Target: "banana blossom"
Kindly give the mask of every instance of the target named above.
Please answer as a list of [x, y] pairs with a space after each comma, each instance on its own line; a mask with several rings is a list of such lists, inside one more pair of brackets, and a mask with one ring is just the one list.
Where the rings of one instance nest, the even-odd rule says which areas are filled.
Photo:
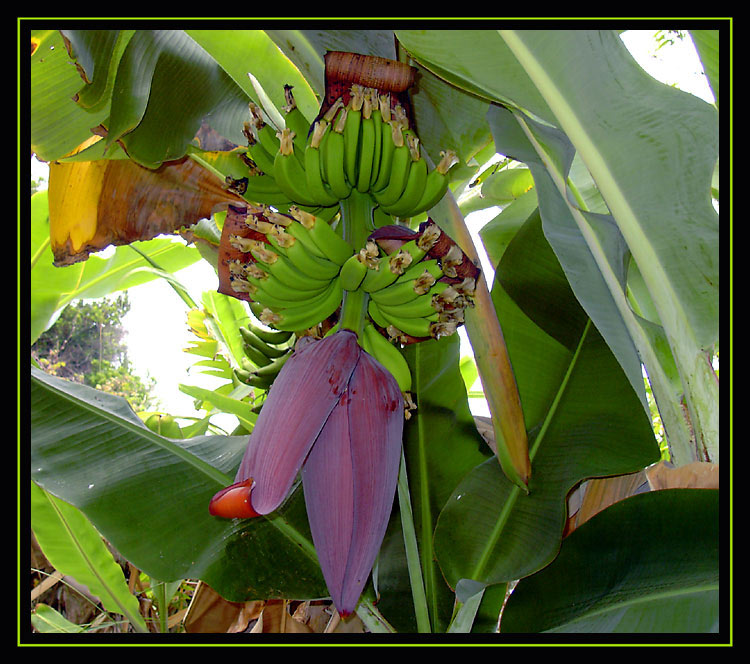
[[245, 518], [269, 514], [278, 508], [289, 493], [297, 476], [301, 472], [306, 507], [314, 544], [328, 590], [339, 613], [346, 618], [355, 609], [382, 542], [394, 501], [399, 467], [404, 416], [402, 395], [393, 376], [358, 345], [356, 334], [346, 329], [319, 340], [302, 338], [274, 382], [254, 428], [233, 485], [218, 492], [212, 499], [208, 510], [213, 516]]

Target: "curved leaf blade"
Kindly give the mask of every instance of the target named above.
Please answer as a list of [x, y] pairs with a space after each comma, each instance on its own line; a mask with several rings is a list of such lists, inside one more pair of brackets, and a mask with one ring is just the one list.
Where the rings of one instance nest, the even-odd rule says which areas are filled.
[[613, 355], [571, 293], [564, 294], [567, 283], [542, 231], [539, 217], [529, 219], [508, 247], [498, 267], [492, 298], [500, 318], [519, 390], [529, 437], [533, 467], [528, 496], [510, 482], [490, 460], [476, 467], [459, 483], [440, 515], [435, 533], [435, 548], [441, 569], [452, 588], [464, 578], [488, 585], [522, 578], [549, 563], [557, 554], [565, 521], [567, 492], [585, 477], [619, 474], [637, 470], [659, 459], [659, 450], [647, 415]]
[[716, 107], [694, 96], [655, 81], [640, 68], [613, 31], [528, 31], [499, 31], [554, 113], [556, 123], [569, 138], [593, 177], [640, 272], [670, 344], [684, 387], [685, 399], [697, 440], [697, 455], [706, 455], [713, 461], [719, 461], [718, 383], [706, 357], [719, 338], [719, 222], [711, 198], [711, 183], [718, 155], [718, 115]]
[[32, 368], [31, 395], [31, 477], [39, 486], [81, 510], [96, 528], [120, 553], [150, 576], [165, 581], [187, 578], [201, 578], [224, 597], [233, 601], [279, 597], [307, 599], [327, 595], [309, 531], [301, 492], [296, 490], [283, 507], [270, 518], [241, 521], [212, 518], [208, 513], [208, 502], [217, 490], [230, 484], [246, 446], [247, 437], [203, 436], [181, 440], [168, 440], [149, 430], [123, 399], [47, 375]]
[[88, 588], [89, 592], [100, 599], [105, 610], [123, 615], [140, 631], [147, 631], [145, 622], [140, 614], [138, 600], [129, 591], [122, 569], [116, 562], [98, 534], [81, 512], [72, 506], [44, 491], [32, 482], [30, 507], [32, 528], [42, 551], [55, 569], [65, 575], [69, 575]]
[[638, 633], [706, 633], [719, 631], [719, 490], [697, 489], [667, 489], [637, 495], [619, 502], [601, 512], [583, 525], [564, 541], [560, 554], [547, 568], [521, 581], [511, 596], [502, 617], [501, 633], [536, 632]]

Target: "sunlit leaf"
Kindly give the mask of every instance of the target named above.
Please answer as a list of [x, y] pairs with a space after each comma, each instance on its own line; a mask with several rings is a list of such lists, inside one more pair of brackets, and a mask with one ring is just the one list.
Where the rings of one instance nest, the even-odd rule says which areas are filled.
[[80, 511], [44, 491], [35, 484], [31, 482], [31, 521], [35, 536], [46, 557], [56, 570], [65, 575], [69, 575], [85, 586], [92, 595], [99, 598], [105, 610], [121, 614], [137, 624], [142, 632], [146, 629], [136, 597], [130, 593], [122, 570], [96, 531]]
[[[30, 234], [31, 266], [29, 284], [30, 324], [30, 343], [34, 342], [43, 331], [52, 324], [60, 311], [73, 300], [81, 298], [97, 298], [144, 283], [157, 277], [157, 272], [143, 269], [149, 264], [144, 260], [144, 255], [156, 261], [166, 270], [173, 273], [200, 260], [200, 255], [194, 247], [188, 247], [180, 240], [176, 241], [166, 238], [159, 238], [129, 246], [118, 247], [110, 256], [92, 255], [85, 261], [63, 267], [55, 267], [50, 242], [48, 191], [41, 191], [31, 197]], [[134, 251], [132, 247], [137, 247], [141, 253]]]

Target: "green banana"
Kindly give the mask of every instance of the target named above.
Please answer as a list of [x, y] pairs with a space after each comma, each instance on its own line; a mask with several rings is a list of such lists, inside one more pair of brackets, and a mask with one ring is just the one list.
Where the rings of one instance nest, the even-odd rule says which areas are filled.
[[[411, 302], [418, 297], [426, 294], [429, 289], [436, 281], [428, 271], [424, 271], [417, 276], [407, 279], [407, 271], [391, 285], [387, 287], [371, 293], [371, 297], [380, 305], [389, 305], [391, 306]], [[423, 285], [425, 272], [429, 281], [426, 289]]]
[[322, 154], [327, 183], [333, 193], [341, 200], [345, 199], [350, 195], [352, 188], [346, 177], [345, 166], [345, 142], [343, 133], [346, 125], [347, 109], [343, 108], [338, 114], [335, 121], [331, 124], [331, 128], [322, 146], [323, 154]]
[[286, 104], [282, 109], [284, 112], [285, 126], [295, 133], [295, 141], [300, 148], [302, 150], [307, 141], [311, 127], [311, 123], [307, 119], [298, 107], [294, 98], [293, 91], [293, 86], [286, 84], [284, 86], [284, 93]]
[[413, 161], [412, 154], [409, 144], [404, 138], [400, 125], [394, 123], [394, 149], [388, 182], [382, 190], [375, 190], [373, 194], [375, 199], [384, 209], [396, 203], [403, 193], [409, 174], [411, 162]]
[[287, 352], [276, 358], [269, 364], [254, 371], [254, 375], [257, 377], [270, 377], [274, 378], [279, 372], [291, 355], [293, 353]]
[[282, 205], [289, 202], [289, 198], [280, 188], [273, 177], [259, 171], [252, 173], [248, 173], [248, 177], [236, 178], [230, 176], [226, 176], [225, 180], [228, 190], [239, 195], [249, 202], [257, 204]]
[[443, 276], [443, 271], [438, 259], [430, 259], [420, 261], [405, 270], [403, 275], [396, 282], [416, 280], [426, 276], [430, 279], [428, 287], [432, 285], [438, 279]]
[[255, 135], [250, 132], [245, 132], [248, 139], [248, 155], [260, 171], [270, 177], [274, 177], [274, 161], [275, 153], [269, 153], [263, 145], [261, 145]]
[[363, 102], [359, 142], [359, 149], [356, 188], [361, 193], [366, 193], [370, 188], [370, 181], [373, 168], [375, 145], [375, 122], [369, 89], [366, 89]]
[[[308, 292], [317, 292], [328, 284], [329, 279], [314, 278], [299, 270], [286, 256], [267, 250], [262, 254], [257, 251], [253, 254], [259, 267], [269, 274], [275, 277], [288, 288]], [[256, 252], [260, 256], [255, 256]]]
[[373, 121], [375, 132], [373, 159], [373, 164], [370, 177], [370, 185], [368, 189], [372, 189], [377, 179], [380, 169], [382, 149], [382, 136], [384, 129], [390, 129], [384, 118], [384, 111], [389, 116], [388, 95], [381, 95], [379, 96], [376, 89], [372, 89], [373, 107]]
[[239, 381], [250, 386], [265, 390], [269, 389], [276, 375], [271, 375], [257, 376], [254, 371], [237, 368], [233, 371]]
[[271, 363], [272, 359], [254, 347], [246, 343], [243, 343], [243, 347], [246, 357], [240, 357], [241, 368], [246, 371], [254, 371], [256, 368], [264, 366]]
[[[428, 316], [407, 318], [397, 317], [386, 312], [373, 301], [371, 300], [368, 310], [371, 316], [370, 308], [374, 311], [379, 318], [388, 324], [384, 327], [392, 326], [402, 333], [417, 338], [425, 338], [433, 336], [433, 330], [439, 319], [437, 312]], [[376, 323], [379, 321], [373, 319]]]
[[268, 389], [292, 353], [288, 352], [265, 365], [251, 370], [243, 369], [235, 369], [235, 374], [241, 382], [263, 389]]
[[368, 271], [367, 266], [360, 259], [359, 253], [353, 255], [342, 265], [339, 277], [340, 277], [343, 289], [349, 291], [353, 291], [358, 289]]
[[404, 302], [392, 304], [374, 298], [380, 311], [387, 317], [398, 318], [411, 318], [428, 317], [438, 312], [439, 308], [439, 303], [433, 299], [451, 286], [444, 282], [436, 282], [436, 284], [426, 293]]
[[368, 303], [368, 314], [371, 320], [377, 325], [382, 328], [387, 328], [390, 324], [380, 312], [378, 307], [374, 300], [370, 299]]
[[295, 148], [293, 140], [294, 135], [289, 129], [285, 128], [279, 133], [280, 147], [274, 158], [274, 176], [282, 191], [294, 202], [304, 205], [313, 206], [317, 204], [307, 187], [307, 177], [300, 157]]
[[456, 153], [451, 150], [441, 152], [441, 159], [437, 166], [429, 172], [426, 179], [422, 196], [413, 208], [403, 216], [413, 217], [434, 207], [442, 198], [445, 194], [448, 188], [449, 180], [448, 172], [453, 165], [458, 161]]
[[352, 187], [356, 187], [357, 183], [358, 155], [360, 131], [362, 116], [362, 107], [364, 99], [364, 88], [357, 84], [351, 86], [351, 95], [343, 134], [344, 138], [344, 164], [346, 176], [349, 183]]
[[[314, 241], [305, 227], [303, 226], [290, 215], [269, 211], [267, 214], [268, 219], [277, 224], [275, 229], [272, 230], [272, 234], [280, 234], [282, 231], [291, 236], [303, 245], [307, 252], [314, 256], [328, 260], [327, 256], [318, 246]], [[284, 238], [288, 242], [292, 242], [288, 238]]]
[[400, 350], [392, 343], [379, 333], [373, 325], [368, 323], [364, 327], [362, 336], [363, 348], [391, 373], [396, 380], [402, 393], [411, 390], [412, 384], [412, 378], [410, 369]]
[[399, 252], [407, 254], [410, 256], [410, 260], [404, 265], [404, 269], [406, 269], [410, 266], [422, 260], [426, 255], [426, 250], [422, 248], [420, 241], [421, 237], [415, 240], [410, 240], [406, 242], [399, 248]]
[[392, 321], [396, 319], [428, 318], [434, 314], [438, 313], [432, 304], [432, 298], [429, 294], [425, 294], [409, 302], [401, 304], [389, 306], [376, 301], [379, 310], [387, 319]]
[[[415, 241], [409, 241], [402, 246], [398, 251], [388, 255], [382, 256], [378, 261], [377, 268], [369, 270], [362, 281], [361, 288], [367, 292], [373, 292], [389, 286], [398, 279], [409, 266], [414, 262], [415, 256], [419, 256], [419, 251], [416, 245]], [[416, 260], [420, 260], [421, 256], [416, 258]]]
[[261, 315], [261, 321], [278, 329], [296, 331], [309, 329], [325, 320], [337, 310], [341, 302], [343, 291], [340, 278], [332, 279], [328, 289], [321, 294], [298, 307], [282, 309], [274, 312], [270, 307], [264, 310]]
[[293, 265], [307, 277], [319, 280], [333, 279], [339, 272], [339, 266], [331, 261], [310, 253], [302, 242], [292, 235], [280, 232], [276, 234], [267, 234], [269, 241], [276, 251], [286, 256]]
[[403, 136], [400, 125], [389, 120], [384, 122], [381, 134], [381, 139], [380, 162], [377, 176], [375, 180], [371, 185], [371, 192], [378, 192], [384, 189], [388, 184], [391, 172], [394, 153], [397, 141], [400, 146]]
[[325, 219], [303, 210], [297, 206], [292, 206], [288, 212], [306, 229], [314, 243], [326, 258], [339, 265], [343, 265], [353, 253], [354, 248], [336, 232]]
[[328, 284], [314, 291], [310, 290], [298, 290], [286, 287], [277, 280], [271, 281], [271, 279], [264, 281], [258, 280], [248, 276], [246, 279], [254, 288], [251, 294], [253, 299], [262, 304], [271, 308], [281, 308], [298, 306], [302, 303], [320, 294], [324, 291]]
[[304, 169], [306, 177], [307, 188], [319, 206], [333, 206], [339, 199], [328, 188], [323, 177], [322, 155], [320, 145], [329, 127], [328, 123], [318, 121], [314, 125], [310, 141], [304, 149]]
[[264, 341], [258, 337], [247, 327], [241, 326], [239, 329], [244, 342], [253, 348], [257, 350], [270, 359], [274, 359], [280, 357], [288, 352], [290, 348], [281, 348], [273, 346]]
[[252, 322], [248, 322], [244, 326], [255, 334], [259, 338], [267, 343], [275, 345], [285, 343], [292, 337], [293, 333], [289, 331], [269, 330], [255, 326]]
[[[419, 287], [420, 281], [416, 278], [403, 280], [407, 273], [405, 273], [390, 285], [369, 294], [371, 298], [380, 305], [391, 305], [404, 304], [416, 299], [421, 295], [423, 295], [427, 292], [420, 292]], [[435, 283], [433, 278], [432, 283]]]
[[279, 149], [279, 140], [276, 130], [263, 119], [262, 111], [258, 105], [251, 101], [248, 106], [251, 116], [251, 121], [257, 140], [265, 149], [271, 155], [275, 155]]
[[425, 159], [420, 157], [412, 161], [409, 168], [409, 174], [403, 192], [397, 201], [392, 205], [384, 205], [383, 210], [395, 217], [403, 218], [410, 215], [412, 211], [420, 200], [424, 192], [427, 178], [427, 167]]

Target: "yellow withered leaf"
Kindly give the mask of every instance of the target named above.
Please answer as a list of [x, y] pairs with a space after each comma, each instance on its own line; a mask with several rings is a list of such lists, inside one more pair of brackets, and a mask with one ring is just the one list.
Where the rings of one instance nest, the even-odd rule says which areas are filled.
[[85, 260], [90, 253], [99, 251], [110, 245], [116, 246], [149, 239], [190, 226], [230, 203], [242, 201], [237, 195], [226, 190], [221, 180], [189, 158], [166, 163], [154, 170], [144, 168], [127, 159], [50, 164], [49, 182], [50, 236], [55, 265], [62, 266]]

